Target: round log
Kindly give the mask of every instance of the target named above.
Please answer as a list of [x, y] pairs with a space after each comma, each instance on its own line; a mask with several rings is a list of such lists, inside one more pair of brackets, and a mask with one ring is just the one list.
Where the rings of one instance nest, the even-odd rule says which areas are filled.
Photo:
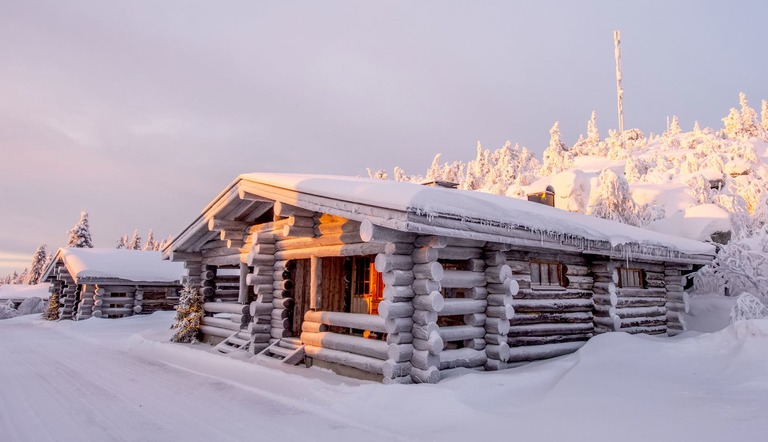
[[411, 372], [411, 377], [414, 382], [418, 383], [422, 383], [435, 384], [439, 382], [441, 377], [439, 369], [436, 366], [432, 366], [425, 370], [419, 369], [421, 368], [412, 367]]
[[483, 338], [486, 334], [486, 330], [482, 326], [478, 327], [466, 325], [461, 326], [439, 327], [438, 331], [444, 342], [461, 341]]
[[385, 319], [392, 318], [410, 318], [414, 312], [414, 306], [408, 302], [395, 302], [384, 300], [379, 303], [378, 310], [378, 315]]
[[409, 243], [403, 243], [391, 242], [386, 244], [384, 252], [388, 254], [403, 255], [409, 255], [413, 252], [415, 248], [413, 244]]
[[485, 273], [486, 279], [488, 283], [498, 284], [502, 283], [508, 279], [512, 278], [512, 270], [508, 265], [504, 264], [504, 265], [488, 267], [486, 268]]
[[427, 295], [432, 292], [441, 290], [441, 284], [440, 282], [428, 279], [415, 279], [412, 284], [412, 288], [415, 293], [419, 295]]
[[414, 321], [410, 318], [389, 318], [385, 320], [384, 329], [385, 333], [393, 333], [410, 332], [412, 328]]
[[474, 272], [458, 270], [444, 270], [444, 275], [440, 282], [443, 288], [470, 288], [478, 286], [486, 286], [486, 278], [485, 273], [479, 272]]
[[438, 314], [435, 312], [423, 310], [416, 310], [413, 315], [412, 318], [415, 323], [422, 324], [428, 324], [437, 322]]
[[375, 256], [374, 264], [377, 271], [383, 273], [395, 270], [410, 270], [414, 267], [412, 259], [410, 255], [390, 255], [381, 253]]
[[443, 268], [441, 264], [437, 262], [428, 262], [430, 263], [417, 264], [413, 265], [412, 271], [416, 279], [425, 279], [437, 281], [441, 281], [444, 276], [444, 272]]
[[487, 345], [485, 349], [486, 354], [490, 360], [491, 359], [499, 360], [503, 362], [507, 362], [509, 358], [510, 354], [510, 350], [509, 345], [505, 342], [500, 343], [502, 344], [496, 345]]
[[415, 367], [423, 370], [427, 370], [431, 367], [438, 367], [440, 363], [440, 359], [439, 356], [425, 351], [414, 350], [413, 355], [411, 358], [411, 364]]
[[370, 220], [367, 219], [362, 221], [360, 228], [360, 235], [364, 242], [397, 243], [413, 243], [416, 238], [416, 234], [394, 230], [374, 225]]
[[424, 310], [436, 312], [440, 312], [444, 308], [445, 302], [444, 298], [439, 291], [434, 291], [427, 295], [423, 295], [417, 296], [413, 298], [413, 305], [415, 309], [420, 310]]
[[410, 374], [412, 367], [411, 363], [406, 360], [399, 361], [391, 359], [386, 361], [383, 365], [382, 370], [384, 378], [394, 379], [406, 376], [410, 376]]
[[387, 352], [388, 360], [395, 362], [403, 362], [410, 361], [415, 347], [411, 344], [389, 344]]
[[383, 293], [384, 299], [390, 301], [405, 301], [409, 300], [414, 297], [415, 294], [412, 288], [408, 286], [385, 286]]
[[425, 340], [423, 339], [414, 338], [412, 343], [414, 350], [425, 351], [435, 355], [439, 355], [443, 348], [444, 343], [438, 332], [434, 332], [429, 335], [429, 338]]
[[412, 271], [408, 270], [393, 270], [393, 271], [382, 273], [382, 280], [386, 286], [410, 286], [413, 282], [415, 278]]
[[413, 250], [411, 254], [414, 263], [420, 264], [425, 263], [436, 262], [438, 258], [438, 249], [433, 248], [429, 247], [421, 247]]
[[301, 341], [306, 345], [331, 349], [346, 352], [352, 354], [366, 356], [382, 360], [388, 360], [388, 354], [389, 346], [386, 342], [372, 339], [367, 339], [362, 337], [326, 332], [315, 333], [305, 332], [301, 332]]

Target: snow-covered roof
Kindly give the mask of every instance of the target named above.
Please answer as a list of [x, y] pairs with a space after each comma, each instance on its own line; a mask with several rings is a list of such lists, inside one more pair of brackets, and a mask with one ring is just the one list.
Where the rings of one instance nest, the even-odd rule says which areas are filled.
[[7, 284], [0, 286], [0, 300], [18, 300], [27, 299], [33, 297], [39, 297], [43, 299], [49, 299], [49, 290], [50, 284], [46, 283], [40, 283], [35, 285], [21, 284]]
[[46, 270], [44, 278], [47, 278], [57, 261], [62, 261], [70, 274], [76, 282], [81, 283], [85, 280], [114, 280], [150, 283], [171, 283], [179, 281], [184, 274], [184, 269], [181, 263], [162, 261], [162, 252], [105, 248], [60, 248], [52, 264]]
[[[666, 247], [683, 253], [713, 255], [714, 247], [710, 244], [660, 233], [595, 217], [553, 208], [518, 199], [480, 192], [424, 186], [409, 183], [353, 177], [316, 175], [259, 173], [240, 175], [239, 180], [260, 183], [309, 195], [313, 195], [356, 204], [383, 208], [405, 213], [423, 215], [429, 218], [446, 217], [476, 224], [487, 224], [580, 237], [590, 240], [609, 242], [613, 246], [631, 243]], [[302, 206], [311, 201], [298, 197], [296, 204]], [[353, 213], [357, 210], [353, 205], [347, 209]], [[411, 230], [406, 222], [403, 229]]]

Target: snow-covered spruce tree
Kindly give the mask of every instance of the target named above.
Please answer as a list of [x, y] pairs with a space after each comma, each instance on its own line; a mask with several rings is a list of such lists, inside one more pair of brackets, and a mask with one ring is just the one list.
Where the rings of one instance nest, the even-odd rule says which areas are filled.
[[18, 274], [14, 271], [14, 277], [12, 283], [13, 284], [24, 284], [27, 278], [28, 272], [29, 272], [27, 268], [23, 268], [25, 269], [21, 272], [23, 273]]
[[89, 228], [88, 215], [87, 211], [81, 211], [80, 220], [69, 232], [69, 238], [66, 247], [81, 248], [93, 248], [91, 236]]
[[157, 250], [158, 244], [154, 238], [153, 230], [149, 228], [149, 230], [146, 241], [142, 249], [142, 250], [147, 251], [153, 251]]
[[743, 136], [750, 137], [757, 137], [761, 135], [761, 131], [759, 126], [757, 114], [754, 109], [749, 106], [747, 100], [746, 96], [742, 91], [739, 95], [739, 99], [741, 107], [741, 113], [742, 125], [744, 132]]
[[173, 236], [169, 236], [162, 240], [161, 240], [158, 246], [157, 250], [160, 251], [164, 249], [165, 249], [165, 247], [173, 241]]
[[486, 182], [493, 182], [495, 174], [491, 162], [491, 155], [489, 150], [484, 149], [478, 140], [476, 151], [476, 158], [467, 163], [466, 171], [464, 181], [460, 184], [460, 188], [468, 190], [480, 190], [486, 188]]
[[732, 139], [740, 136], [743, 132], [743, 127], [741, 117], [738, 110], [735, 108], [731, 108], [728, 116], [724, 117], [722, 120], [725, 127], [723, 131], [727, 137]]
[[177, 307], [175, 323], [170, 328], [177, 330], [170, 340], [174, 342], [193, 343], [197, 342], [197, 337], [200, 327], [203, 315], [202, 300], [197, 290], [190, 283], [186, 283], [180, 293], [179, 304]]
[[135, 229], [131, 238], [129, 241], [127, 249], [131, 250], [141, 250], [141, 238], [138, 233], [138, 229]]
[[372, 179], [387, 180], [388, 176], [387, 172], [385, 170], [381, 169], [374, 172], [369, 168], [367, 168], [368, 177]]
[[54, 293], [50, 295], [48, 304], [45, 310], [42, 314], [42, 318], [46, 320], [53, 321], [59, 319], [59, 293]]
[[761, 124], [763, 131], [763, 139], [768, 141], [768, 101], [762, 99], [761, 112]]
[[675, 115], [673, 115], [670, 125], [669, 129], [669, 133], [665, 135], [676, 135], [681, 134], [682, 130], [679, 123], [678, 117]]
[[610, 169], [605, 169], [599, 176], [599, 186], [596, 194], [587, 208], [587, 214], [627, 224], [636, 225], [641, 225], [641, 221], [638, 215], [638, 206], [632, 198], [627, 180], [620, 176]]
[[128, 235], [123, 235], [118, 239], [116, 248], [119, 249], [127, 249], [128, 247], [129, 242]]
[[33, 256], [29, 271], [26, 277], [25, 283], [31, 285], [38, 284], [43, 274], [47, 260], [46, 245], [44, 244], [38, 247]]
[[549, 147], [543, 153], [543, 162], [539, 175], [546, 176], [558, 173], [569, 168], [573, 167], [573, 155], [562, 140], [558, 121], [553, 126], [550, 130], [550, 140]]

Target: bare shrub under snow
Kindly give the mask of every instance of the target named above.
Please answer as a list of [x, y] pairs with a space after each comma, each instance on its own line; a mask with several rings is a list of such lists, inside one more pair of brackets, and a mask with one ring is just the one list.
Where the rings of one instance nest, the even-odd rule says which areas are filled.
[[730, 320], [732, 324], [740, 320], [759, 319], [768, 319], [768, 306], [758, 298], [747, 292], [743, 292], [737, 299], [736, 303], [730, 313]]

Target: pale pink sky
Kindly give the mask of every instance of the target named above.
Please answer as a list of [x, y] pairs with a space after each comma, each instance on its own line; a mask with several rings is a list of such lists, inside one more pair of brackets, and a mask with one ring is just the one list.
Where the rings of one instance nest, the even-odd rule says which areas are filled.
[[403, 167], [408, 173], [423, 173], [438, 151], [446, 161], [471, 159], [478, 139], [488, 148], [498, 148], [508, 139], [540, 153], [547, 144], [549, 127], [558, 119], [567, 141], [575, 142], [594, 109], [603, 135], [616, 126], [612, 30], [622, 29], [626, 125], [646, 132], [663, 130], [667, 115], [678, 114], [684, 128], [696, 121], [716, 128], [744, 90], [754, 105], [768, 96], [768, 62], [763, 55], [765, 2], [665, 1], [634, 2], [596, 1], [509, 2], [409, 1], [377, 2], [339, 1], [316, 2], [190, 1], [0, 1], [0, 242], [0, 274], [23, 267], [41, 242], [54, 249], [65, 242], [82, 209], [89, 210], [95, 245], [111, 248], [121, 234], [153, 227], [158, 237], [177, 233], [237, 174], [253, 171], [365, 174], [365, 168]]

